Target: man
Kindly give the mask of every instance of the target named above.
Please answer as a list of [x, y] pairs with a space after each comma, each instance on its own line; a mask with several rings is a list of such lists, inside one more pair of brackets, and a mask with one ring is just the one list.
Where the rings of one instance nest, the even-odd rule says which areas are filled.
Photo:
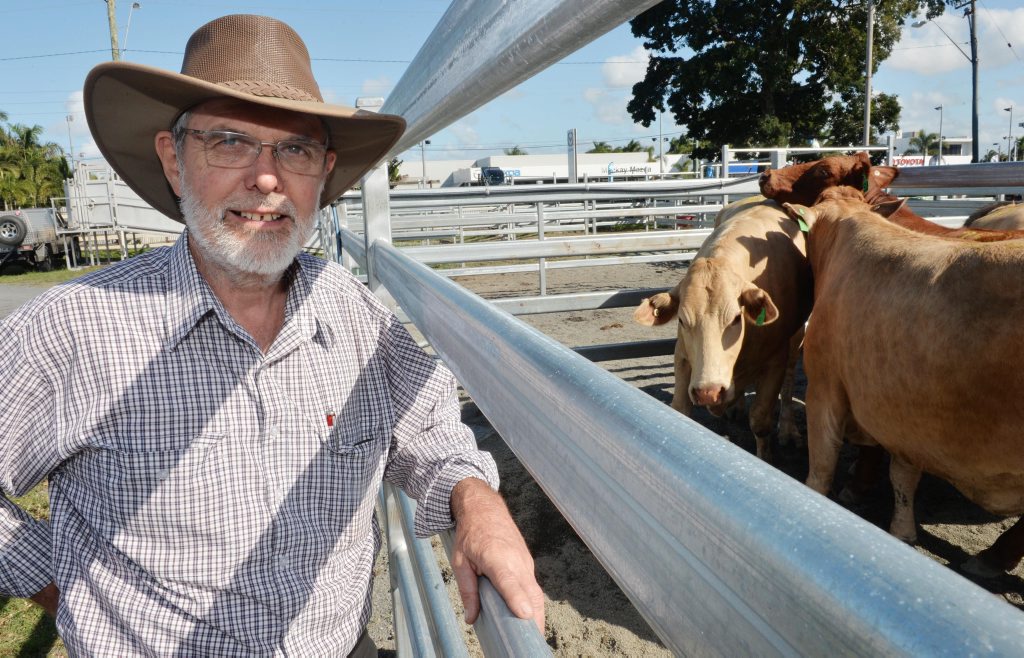
[[24, 306], [0, 326], [12, 350], [0, 365], [0, 482], [5, 494], [18, 496], [49, 477], [50, 525], [34, 522], [5, 497], [0, 499], [0, 594], [31, 597], [53, 614], [71, 655], [377, 655], [364, 630], [369, 615], [371, 571], [380, 540], [372, 508], [382, 477], [402, 487], [417, 500], [416, 531], [422, 537], [456, 524], [456, 545], [452, 563], [470, 622], [479, 614], [476, 575], [488, 575], [515, 614], [543, 626], [543, 595], [534, 578], [532, 560], [498, 493], [496, 467], [460, 422], [453, 377], [418, 348], [392, 314], [343, 269], [301, 253], [320, 208], [333, 201], [387, 153], [405, 128], [403, 119], [322, 103], [303, 41], [284, 23], [259, 16], [226, 16], [199, 28], [187, 45], [181, 74], [128, 63], [104, 63], [89, 73], [84, 98], [90, 129], [109, 164], [144, 200], [187, 226], [178, 242], [55, 288]]

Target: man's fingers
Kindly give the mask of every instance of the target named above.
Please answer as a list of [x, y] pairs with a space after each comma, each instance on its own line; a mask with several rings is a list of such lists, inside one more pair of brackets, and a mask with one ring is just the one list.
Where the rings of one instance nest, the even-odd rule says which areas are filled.
[[544, 634], [544, 599], [542, 591], [534, 580], [524, 586], [512, 571], [506, 571], [495, 575], [491, 582], [505, 601], [511, 612], [521, 619], [534, 620], [540, 632]]
[[465, 611], [465, 620], [467, 624], [473, 624], [478, 616], [480, 609], [477, 574], [466, 559], [455, 559], [452, 564], [453, 572]]

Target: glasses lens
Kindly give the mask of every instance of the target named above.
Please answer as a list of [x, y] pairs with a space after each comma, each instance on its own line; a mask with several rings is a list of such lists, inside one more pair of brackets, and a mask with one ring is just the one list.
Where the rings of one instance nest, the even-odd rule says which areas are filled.
[[279, 161], [283, 167], [296, 173], [307, 174], [318, 173], [324, 163], [325, 147], [318, 143], [301, 140], [284, 140], [276, 144], [276, 153]]
[[204, 144], [208, 163], [215, 166], [230, 167], [244, 167], [250, 165], [256, 158], [260, 149], [260, 142], [254, 138], [238, 133], [211, 131], [200, 136]]

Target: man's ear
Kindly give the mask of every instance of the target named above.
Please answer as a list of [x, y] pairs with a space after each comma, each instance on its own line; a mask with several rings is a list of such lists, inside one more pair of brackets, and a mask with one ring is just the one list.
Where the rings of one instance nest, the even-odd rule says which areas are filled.
[[156, 134], [154, 144], [157, 155], [161, 162], [164, 174], [176, 196], [181, 196], [177, 157], [174, 146], [174, 139], [171, 131], [161, 131]]
[[778, 319], [779, 313], [769, 294], [761, 288], [751, 285], [745, 289], [740, 295], [739, 301], [746, 319], [757, 326], [767, 325]]

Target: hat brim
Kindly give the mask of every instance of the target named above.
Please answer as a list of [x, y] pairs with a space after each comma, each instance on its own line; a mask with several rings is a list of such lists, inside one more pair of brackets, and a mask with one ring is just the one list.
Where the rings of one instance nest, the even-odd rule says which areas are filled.
[[84, 104], [87, 121], [98, 148], [114, 171], [145, 201], [172, 219], [183, 221], [178, 202], [166, 178], [155, 150], [154, 139], [157, 132], [170, 129], [174, 120], [185, 110], [207, 100], [226, 97], [266, 106], [320, 117], [329, 130], [331, 148], [337, 155], [336, 163], [325, 184], [319, 207], [328, 205], [356, 183], [389, 152], [404, 132], [405, 120], [400, 116], [368, 112], [340, 105], [257, 96], [162, 69], [126, 62], [108, 62], [95, 67], [87, 77], [84, 87]]

